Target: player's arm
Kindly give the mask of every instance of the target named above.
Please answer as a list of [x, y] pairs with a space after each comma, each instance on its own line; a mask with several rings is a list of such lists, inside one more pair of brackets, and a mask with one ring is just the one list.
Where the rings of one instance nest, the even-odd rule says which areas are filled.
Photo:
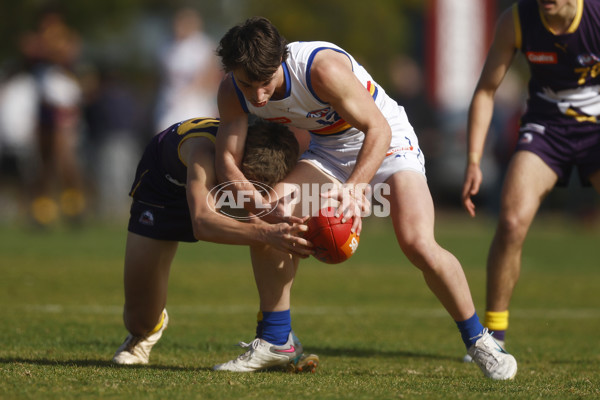
[[180, 150], [181, 156], [187, 166], [187, 182], [186, 187], [188, 204], [192, 220], [193, 230], [195, 238], [199, 240], [227, 244], [246, 245], [269, 244], [282, 251], [305, 257], [313, 253], [308, 242], [301, 234], [307, 230], [307, 226], [303, 224], [297, 224], [291, 225], [286, 223], [268, 224], [257, 219], [252, 223], [245, 223], [225, 216], [215, 211], [215, 202], [210, 190], [217, 184], [215, 169], [215, 155], [214, 146], [210, 140], [205, 138], [191, 138], [184, 141]]
[[468, 115], [467, 130], [467, 163], [462, 193], [463, 206], [471, 216], [475, 216], [475, 206], [470, 197], [478, 194], [482, 178], [482, 173], [480, 167], [481, 158], [483, 154], [485, 142], [493, 114], [495, 93], [507, 72], [514, 58], [516, 47], [516, 39], [512, 8], [505, 11], [501, 16], [496, 27], [494, 40], [489, 51], [471, 102]]
[[[341, 118], [365, 134], [364, 142], [358, 155], [356, 165], [345, 185], [363, 187], [369, 183], [381, 165], [391, 141], [391, 129], [387, 120], [376, 105], [371, 95], [354, 74], [350, 60], [346, 55], [332, 50], [323, 50], [316, 55], [311, 70], [311, 79], [314, 90], [318, 97], [332, 106]], [[361, 224], [359, 207], [353, 200], [357, 199], [362, 203], [362, 207], [368, 206], [362, 192], [343, 197], [349, 201], [342, 201], [338, 209], [338, 213], [343, 214], [344, 218], [357, 217], [353, 229], [360, 233]]]
[[[236, 93], [231, 74], [229, 74], [222, 80], [217, 97], [220, 116], [220, 122], [216, 142], [216, 157], [215, 162], [218, 181], [223, 182], [233, 182], [232, 186], [235, 191], [244, 191], [248, 193], [255, 193], [249, 198], [262, 199], [261, 195], [255, 192], [255, 187], [246, 178], [240, 168], [242, 162], [248, 126], [248, 117], [242, 108]], [[300, 223], [302, 219], [292, 216], [284, 216], [280, 208], [266, 214], [269, 221], [274, 222], [286, 221], [292, 223]], [[264, 203], [259, 211], [251, 202], [247, 202], [243, 204], [248, 211], [254, 213], [263, 212], [272, 205]]]
[[244, 148], [248, 125], [248, 117], [242, 108], [237, 97], [231, 74], [227, 74], [221, 82], [218, 92], [217, 98], [220, 117], [220, 121], [216, 138], [216, 151], [215, 162], [217, 174], [217, 179], [221, 182], [240, 181], [244, 184], [239, 188], [249, 190], [252, 185], [246, 180], [240, 169], [243, 156]]

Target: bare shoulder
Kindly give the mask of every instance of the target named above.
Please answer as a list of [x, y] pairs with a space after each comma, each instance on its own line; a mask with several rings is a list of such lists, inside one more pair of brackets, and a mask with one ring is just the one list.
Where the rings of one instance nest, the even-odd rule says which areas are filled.
[[218, 92], [219, 97], [226, 97], [235, 96], [235, 86], [233, 81], [233, 77], [231, 73], [226, 73], [223, 77], [219, 85]]
[[313, 88], [317, 94], [323, 101], [330, 102], [337, 98], [344, 95], [347, 89], [352, 86], [350, 83], [356, 81], [352, 67], [352, 63], [346, 54], [327, 49], [321, 51], [316, 55], [311, 68], [310, 75]]
[[336, 76], [340, 73], [352, 73], [352, 65], [349, 57], [345, 54], [332, 49], [325, 49], [320, 51], [315, 56], [311, 68], [311, 78], [316, 79], [331, 78]]
[[496, 26], [496, 30], [495, 41], [505, 45], [506, 46], [515, 47], [516, 42], [515, 25], [515, 16], [513, 7], [509, 7], [503, 11], [498, 20]]
[[185, 139], [181, 144], [179, 151], [183, 162], [187, 166], [188, 166], [195, 161], [199, 160], [214, 159], [215, 147], [213, 141], [206, 137], [191, 137]]

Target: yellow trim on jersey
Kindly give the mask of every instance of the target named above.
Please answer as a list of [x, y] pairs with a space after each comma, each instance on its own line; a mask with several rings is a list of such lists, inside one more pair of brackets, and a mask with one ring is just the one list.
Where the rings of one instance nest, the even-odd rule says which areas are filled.
[[212, 118], [191, 118], [180, 123], [177, 129], [177, 134], [182, 135], [186, 134], [189, 130], [196, 129], [206, 127], [219, 127], [219, 120]]
[[584, 0], [578, 0], [577, 3], [577, 12], [575, 17], [571, 25], [567, 31], [565, 32], [569, 34], [574, 33], [577, 29], [581, 21], [583, 13], [583, 6]]
[[132, 198], [134, 194], [138, 188], [141, 183], [142, 179], [145, 174], [149, 172], [149, 169], [146, 169], [140, 176], [140, 177], [137, 183], [133, 189], [131, 191], [130, 195]]
[[[577, 29], [581, 21], [583, 12], [583, 6], [584, 0], [577, 0], [577, 10], [575, 16], [568, 29], [563, 34], [567, 34], [574, 33]], [[553, 34], [556, 35], [556, 33], [549, 25], [543, 13], [539, 11], [541, 21], [546, 29]]]
[[516, 3], [512, 5], [512, 10], [515, 34], [515, 45], [516, 49], [520, 50], [522, 46], [522, 31], [519, 16], [518, 7], [518, 3]]
[[191, 138], [205, 138], [209, 139], [214, 145], [216, 142], [216, 138], [214, 135], [204, 132], [194, 132], [189, 134], [180, 141], [178, 147], [178, 157], [183, 164], [187, 167], [187, 164], [183, 159], [181, 155], [181, 147], [183, 143], [187, 140]]

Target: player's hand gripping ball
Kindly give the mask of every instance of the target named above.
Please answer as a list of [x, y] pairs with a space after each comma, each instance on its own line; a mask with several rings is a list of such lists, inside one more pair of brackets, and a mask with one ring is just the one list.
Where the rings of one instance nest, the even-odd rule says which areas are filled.
[[359, 236], [355, 233], [351, 232], [353, 218], [342, 224], [340, 215], [339, 219], [334, 216], [335, 208], [331, 207], [327, 207], [320, 210], [318, 215], [310, 218], [307, 223], [308, 227], [308, 231], [304, 234], [305, 238], [313, 243], [315, 252], [314, 257], [325, 263], [332, 264], [340, 263], [350, 258], [355, 252], [359, 243]]

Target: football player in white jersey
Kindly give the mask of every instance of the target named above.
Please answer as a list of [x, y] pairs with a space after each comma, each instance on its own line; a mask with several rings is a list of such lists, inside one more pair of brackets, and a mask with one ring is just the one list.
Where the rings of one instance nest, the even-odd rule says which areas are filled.
[[[502, 351], [479, 321], [465, 276], [459, 261], [436, 242], [434, 235], [434, 207], [425, 176], [424, 159], [415, 134], [404, 112], [351, 56], [339, 47], [327, 42], [300, 42], [288, 44], [275, 27], [266, 18], [254, 17], [230, 29], [221, 40], [217, 51], [227, 74], [219, 87], [218, 102], [221, 119], [216, 144], [216, 170], [221, 182], [236, 181], [238, 190], [255, 190], [241, 172], [240, 165], [249, 114], [256, 114], [265, 119], [308, 131], [311, 136], [310, 146], [294, 170], [275, 188], [284, 199], [293, 184], [309, 183], [336, 185], [323, 195], [339, 202], [337, 213], [347, 219], [354, 217], [353, 230], [361, 233], [361, 214], [370, 206], [365, 190], [369, 185], [384, 184], [383, 198], [389, 205], [389, 211], [400, 248], [412, 263], [422, 271], [427, 284], [456, 322], [469, 353], [487, 376], [493, 379], [512, 379], [516, 373], [517, 367], [514, 357]], [[252, 251], [253, 266], [260, 297], [260, 308], [257, 336], [249, 350], [236, 359], [216, 366], [216, 370], [245, 371], [262, 369], [261, 364], [268, 365], [270, 347], [284, 344], [291, 329], [290, 292], [299, 259], [265, 246], [253, 246]], [[303, 212], [302, 207], [296, 207], [286, 214], [286, 202], [279, 202], [268, 218], [294, 222]], [[279, 266], [280, 274], [272, 274], [273, 266]]]

